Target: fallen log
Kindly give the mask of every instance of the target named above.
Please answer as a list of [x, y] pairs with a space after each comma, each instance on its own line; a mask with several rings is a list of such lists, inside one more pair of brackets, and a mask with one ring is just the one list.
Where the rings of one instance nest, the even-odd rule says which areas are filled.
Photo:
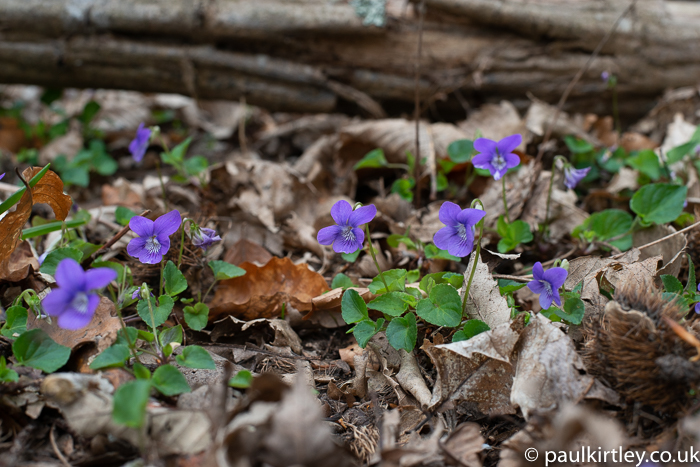
[[[180, 93], [200, 98], [239, 99], [274, 110], [304, 112], [362, 111], [376, 117], [410, 108], [414, 98], [414, 64], [418, 33], [417, 22], [411, 10], [396, 10], [390, 0], [384, 27], [366, 26], [349, 4], [322, 0], [129, 0], [118, 2], [103, 0], [52, 0], [3, 0], [0, 6], [0, 83], [26, 83], [54, 87], [97, 87]], [[572, 77], [585, 63], [594, 47], [629, 1], [521, 3], [511, 0], [425, 0], [428, 8], [423, 34], [423, 53], [419, 90], [426, 105], [462, 111], [457, 99], [446, 98], [455, 91], [468, 100], [496, 101], [504, 98], [524, 103], [528, 92], [543, 100], [555, 103]], [[639, 116], [667, 88], [697, 84], [700, 73], [700, 50], [696, 46], [700, 31], [700, 4], [641, 0], [573, 92], [568, 104], [579, 110], [610, 113], [605, 83], [600, 80], [602, 70], [617, 74], [621, 114]]]

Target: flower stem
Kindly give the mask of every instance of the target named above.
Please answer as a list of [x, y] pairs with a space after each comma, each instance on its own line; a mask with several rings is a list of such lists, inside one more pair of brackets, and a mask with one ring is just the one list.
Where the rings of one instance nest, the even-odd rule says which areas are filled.
[[549, 216], [549, 211], [551, 202], [551, 198], [553, 189], [553, 182], [556, 171], [556, 166], [557, 160], [561, 160], [565, 163], [568, 161], [562, 156], [555, 156], [552, 165], [550, 180], [546, 205], [544, 224], [545, 226], [548, 224]]
[[389, 288], [378, 263], [373, 246], [371, 241], [369, 227], [368, 229], [368, 224], [365, 224], [365, 229], [368, 243], [368, 247], [373, 260], [378, 271], [380, 277], [384, 285], [387, 292], [389, 292]]
[[182, 227], [181, 242], [177, 265], [178, 269], [180, 268], [184, 247], [185, 229], [185, 225], [188, 221], [192, 226], [192, 224], [196, 225], [193, 220], [189, 218], [185, 218], [182, 223], [181, 229]]
[[216, 279], [215, 279], [210, 286], [206, 292], [204, 296], [200, 301], [200, 302], [204, 303], [208, 295], [211, 291], [216, 283]]
[[130, 350], [133, 356], [138, 363], [142, 363], [141, 362], [138, 356], [138, 352], [136, 350], [136, 343], [131, 341], [127, 328], [122, 315], [120, 307], [116, 307], [116, 311], [118, 315], [119, 320]]
[[154, 314], [150, 296], [146, 298], [146, 299], [149, 309], [149, 311], [151, 319], [151, 326], [153, 331], [156, 348], [159, 354], [161, 353], [160, 349], [160, 345], [158, 340], [158, 336], [155, 324]]
[[[463, 315], [467, 314], [466, 313], [467, 305], [468, 301], [469, 293], [473, 280], [477, 266], [480, 256], [480, 252], [481, 238], [482, 238], [485, 220], [483, 218], [479, 223], [479, 234], [478, 238], [475, 238], [476, 247], [474, 255], [474, 262], [467, 285], [465, 291], [463, 299]], [[483, 204], [477, 197], [472, 203], [472, 209], [477, 202], [483, 210], [484, 208]]]
[[507, 222], [510, 223], [508, 207], [506, 197], [506, 193], [505, 176], [503, 176], [502, 179], [502, 195], [505, 213], [506, 219]]

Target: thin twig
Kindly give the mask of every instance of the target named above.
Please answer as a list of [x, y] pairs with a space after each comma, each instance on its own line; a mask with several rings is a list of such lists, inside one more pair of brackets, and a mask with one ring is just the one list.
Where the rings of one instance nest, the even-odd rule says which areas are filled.
[[510, 275], [496, 274], [492, 274], [493, 279], [503, 279], [521, 282], [528, 282], [532, 280], [532, 276], [518, 276]]
[[[566, 88], [559, 101], [554, 115], [548, 125], [542, 142], [539, 147], [534, 163], [535, 169], [533, 180], [539, 180], [539, 176], [542, 170], [541, 160], [546, 149], [546, 144], [551, 137], [553, 129], [568, 98], [573, 89], [583, 75], [590, 67], [593, 61], [596, 59], [603, 47], [608, 41], [626, 15], [633, 9], [638, 0], [632, 0], [628, 7], [619, 16], [611, 28], [601, 40], [596, 47], [585, 64], [577, 73]], [[538, 183], [533, 183], [528, 196], [528, 202], [534, 198], [533, 194]]]
[[425, 5], [425, 0], [422, 0], [418, 7], [419, 11], [419, 24], [418, 45], [416, 59], [414, 69], [415, 73], [414, 82], [414, 92], [415, 106], [414, 110], [415, 130], [415, 159], [413, 175], [415, 183], [415, 193], [414, 200], [416, 208], [420, 208], [421, 203], [420, 198], [420, 185], [419, 181], [420, 171], [420, 162], [421, 158], [420, 151], [420, 90], [419, 86], [422, 49], [422, 40]]
[[55, 423], [51, 428], [49, 435], [50, 442], [54, 452], [64, 467], [71, 467], [71, 465], [64, 456], [59, 449], [56, 443], [54, 434], [55, 428]]
[[632, 0], [626, 9], [619, 16], [611, 28], [601, 40], [596, 47], [582, 68], [577, 73], [567, 87], [561, 97], [557, 105], [556, 111], [547, 128], [543, 141], [540, 146], [536, 158], [535, 162], [539, 164], [545, 150], [546, 144], [550, 139], [553, 128], [557, 121], [565, 103], [573, 89], [583, 75], [590, 67], [593, 61], [596, 59], [603, 47], [608, 41], [626, 15], [633, 9], [638, 0]]
[[[670, 238], [680, 234], [688, 231], [700, 225], [700, 221], [685, 228], [670, 234], [666, 236], [636, 248], [639, 250], [642, 250], [652, 246], [663, 242]], [[610, 258], [615, 259], [623, 256], [626, 253], [620, 253], [622, 254], [615, 255]]]

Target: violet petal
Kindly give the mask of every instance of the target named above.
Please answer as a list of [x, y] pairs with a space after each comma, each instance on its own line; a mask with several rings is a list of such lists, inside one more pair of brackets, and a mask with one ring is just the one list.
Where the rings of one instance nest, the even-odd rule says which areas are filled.
[[74, 293], [66, 289], [59, 288], [51, 290], [44, 298], [41, 303], [43, 308], [49, 316], [60, 316], [66, 309], [73, 298]]
[[439, 210], [439, 218], [442, 223], [448, 226], [454, 226], [459, 223], [458, 216], [461, 212], [460, 206], [450, 201], [445, 201], [441, 206]]
[[141, 253], [145, 250], [145, 244], [148, 237], [138, 237], [131, 240], [127, 246], [127, 252], [130, 256], [135, 257], [139, 257]]
[[433, 240], [436, 247], [442, 250], [448, 250], [450, 242], [453, 236], [457, 238], [457, 233], [455, 227], [448, 226], [441, 229], [434, 235]]
[[348, 224], [348, 220], [353, 211], [352, 210], [352, 206], [346, 200], [340, 200], [334, 204], [331, 209], [331, 215], [335, 222], [339, 225], [344, 226]]
[[85, 274], [81, 266], [76, 261], [71, 258], [66, 258], [60, 261], [56, 269], [55, 278], [58, 286], [69, 291], [84, 290], [85, 280]]
[[498, 153], [504, 156], [507, 154], [511, 153], [521, 144], [522, 140], [522, 136], [519, 134], [513, 134], [502, 139], [497, 143]]
[[485, 217], [486, 213], [482, 210], [469, 208], [463, 210], [458, 214], [457, 218], [458, 222], [467, 226], [475, 226], [479, 221]]
[[109, 268], [104, 267], [102, 268], [97, 268], [89, 270], [85, 273], [85, 290], [90, 290], [99, 289], [107, 286], [113, 280], [117, 279], [117, 272]]
[[153, 234], [157, 234], [159, 238], [162, 235], [169, 236], [177, 232], [182, 222], [181, 215], [176, 209], [161, 216], [155, 220], [153, 228]]
[[349, 216], [348, 220], [348, 224], [356, 227], [368, 223], [376, 216], [377, 210], [376, 205], [370, 204], [372, 205], [362, 206], [354, 210]]
[[489, 159], [492, 157], [493, 153], [497, 150], [498, 146], [498, 142], [485, 138], [477, 138], [473, 144], [473, 148], [477, 151], [481, 153], [486, 153], [489, 155]]
[[135, 216], [130, 219], [129, 224], [130, 229], [140, 237], [149, 237], [153, 235], [154, 229], [154, 222], [144, 217], [140, 216]]
[[560, 267], [556, 267], [548, 270], [544, 272], [543, 277], [545, 281], [549, 282], [552, 286], [552, 290], [557, 290], [565, 283], [568, 273], [566, 269]]
[[319, 230], [317, 237], [318, 242], [322, 245], [331, 245], [335, 240], [342, 232], [342, 228], [337, 225], [331, 225], [333, 226], [326, 227]]

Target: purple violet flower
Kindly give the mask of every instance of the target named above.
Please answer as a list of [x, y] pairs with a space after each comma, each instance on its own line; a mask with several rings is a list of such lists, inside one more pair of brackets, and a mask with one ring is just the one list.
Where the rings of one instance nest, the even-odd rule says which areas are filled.
[[151, 128], [144, 128], [144, 124], [142, 121], [137, 129], [136, 135], [129, 145], [129, 150], [132, 154], [133, 158], [136, 162], [140, 162], [143, 158], [148, 147], [151, 135]]
[[5, 173], [1, 173], [3, 174], [0, 174], [0, 181], [5, 175]]
[[329, 245], [333, 244], [333, 250], [338, 253], [352, 254], [363, 246], [364, 238], [364, 232], [358, 226], [368, 223], [375, 217], [377, 210], [374, 205], [362, 206], [353, 211], [352, 206], [346, 200], [340, 200], [334, 204], [331, 210], [331, 216], [337, 224], [319, 230], [317, 237], [318, 242], [323, 245]]
[[199, 247], [205, 252], [213, 243], [221, 241], [221, 239], [214, 229], [196, 227], [193, 229], [192, 236], [192, 242], [195, 246]]
[[[696, 314], [700, 314], [700, 303], [697, 303], [695, 306], [695, 312]], [[698, 284], [697, 289], [699, 292], [700, 290], [700, 284]]]
[[177, 232], [181, 224], [181, 216], [178, 210], [173, 210], [161, 216], [154, 221], [141, 216], [136, 216], [132, 217], [129, 223], [131, 230], [139, 236], [131, 240], [127, 247], [127, 252], [130, 256], [138, 258], [141, 263], [148, 264], [156, 264], [160, 262], [169, 249], [170, 245], [170, 241], [169, 236]]
[[561, 306], [561, 299], [559, 293], [559, 289], [564, 283], [568, 275], [568, 271], [561, 267], [554, 267], [544, 272], [541, 262], [537, 262], [533, 267], [533, 278], [535, 279], [527, 284], [528, 287], [533, 293], [540, 294], [539, 299], [540, 306], [544, 310], [548, 309], [554, 300], [555, 305]]
[[41, 304], [49, 316], [57, 317], [59, 327], [69, 330], [78, 330], [88, 325], [92, 319], [100, 300], [99, 295], [93, 291], [104, 287], [117, 278], [117, 272], [109, 268], [97, 268], [86, 271], [74, 260], [70, 258], [65, 258], [57, 266], [55, 276], [58, 287], [45, 296]]
[[488, 170], [495, 180], [500, 180], [506, 173], [508, 169], [515, 167], [520, 164], [520, 157], [512, 153], [522, 142], [522, 138], [520, 134], [515, 134], [502, 139], [498, 142], [484, 138], [480, 138], [474, 141], [474, 149], [481, 152], [472, 158], [472, 163], [475, 167]]
[[601, 74], [601, 80], [607, 84], [609, 81], [610, 77], [610, 73], [607, 71], [603, 71]]
[[452, 202], [446, 201], [441, 206], [439, 212], [439, 218], [446, 226], [438, 231], [434, 236], [434, 244], [440, 249], [447, 250], [449, 254], [460, 257], [464, 257], [470, 254], [472, 250], [475, 236], [475, 226], [486, 214], [483, 210], [469, 208], [461, 210], [459, 205]]
[[591, 167], [580, 169], [575, 168], [569, 164], [564, 165], [564, 185], [570, 189], [574, 189], [577, 185], [588, 173], [591, 169]]

